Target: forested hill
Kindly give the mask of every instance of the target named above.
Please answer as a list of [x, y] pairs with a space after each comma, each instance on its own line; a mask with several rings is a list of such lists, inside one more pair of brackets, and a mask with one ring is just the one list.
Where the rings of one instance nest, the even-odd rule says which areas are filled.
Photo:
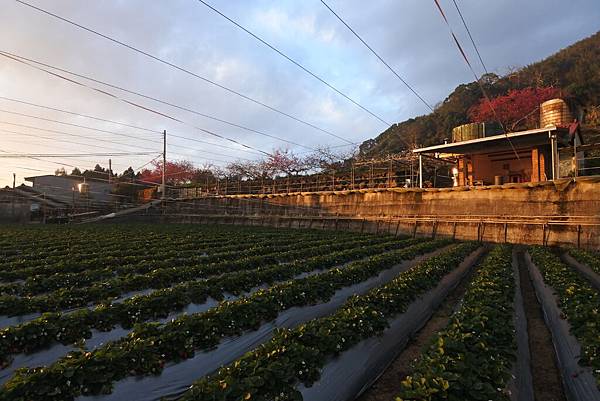
[[[600, 31], [593, 35], [572, 45], [541, 61], [528, 66], [502, 77], [492, 74], [484, 75], [482, 82], [491, 98], [506, 95], [509, 91], [531, 87], [540, 88], [555, 87], [577, 99], [589, 116], [595, 116], [600, 108]], [[400, 137], [414, 145], [425, 146], [442, 143], [445, 138], [450, 138], [452, 127], [469, 122], [468, 110], [479, 104], [482, 93], [476, 81], [458, 86], [431, 114], [414, 118], [395, 124], [375, 138], [365, 141], [360, 147], [361, 156], [369, 157], [380, 156], [401, 151], [407, 148]]]

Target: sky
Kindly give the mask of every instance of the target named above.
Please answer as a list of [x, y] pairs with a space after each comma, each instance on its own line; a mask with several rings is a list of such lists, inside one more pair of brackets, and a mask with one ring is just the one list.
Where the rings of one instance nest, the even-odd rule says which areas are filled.
[[[53, 173], [56, 168], [92, 168], [97, 162], [107, 168], [109, 156], [87, 156], [91, 153], [142, 153], [146, 154], [112, 156], [113, 171], [120, 173], [128, 167], [138, 168], [158, 157], [162, 149], [160, 132], [167, 130], [169, 160], [190, 160], [199, 166], [211, 165], [221, 167], [237, 159], [257, 159], [263, 153], [285, 148], [298, 153], [326, 145], [342, 151], [379, 134], [388, 126], [329, 88], [196, 0], [115, 0], [93, 1], [73, 0], [25, 1], [137, 48], [312, 125], [308, 125], [247, 100], [162, 63], [11, 0], [0, 0], [0, 50], [58, 67], [295, 143], [291, 144], [82, 79], [77, 80], [122, 99], [65, 80], [0, 56], [0, 154], [81, 154], [77, 157], [0, 158], [0, 186], [11, 185], [13, 171], [19, 186], [27, 176]], [[429, 109], [335, 18], [319, 0], [205, 0], [214, 7], [283, 52], [388, 123], [393, 123], [427, 113]], [[433, 0], [327, 0], [328, 4], [411, 85], [431, 106], [440, 102], [458, 85], [475, 79], [457, 50]], [[501, 0], [497, 1], [457, 0], [488, 70], [500, 74], [539, 60], [600, 30], [600, 3], [596, 0]], [[479, 74], [483, 71], [451, 0], [439, 0], [453, 28]], [[131, 125], [144, 130], [14, 102], [22, 101]], [[201, 128], [249, 146], [251, 150], [233, 142], [212, 136]], [[157, 111], [163, 116], [129, 104], [123, 100]], [[101, 132], [67, 124], [99, 129]]]

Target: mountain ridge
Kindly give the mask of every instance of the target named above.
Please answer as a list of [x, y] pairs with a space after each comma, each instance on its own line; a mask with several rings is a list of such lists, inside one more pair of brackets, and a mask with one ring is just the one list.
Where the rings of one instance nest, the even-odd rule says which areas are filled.
[[[575, 43], [539, 61], [503, 76], [490, 73], [483, 76], [480, 81], [491, 98], [505, 95], [511, 90], [523, 89], [529, 87], [556, 87], [563, 90], [578, 101], [584, 110], [585, 115], [594, 119], [600, 110], [600, 30], [594, 34]], [[416, 117], [394, 124], [376, 137], [363, 142], [359, 148], [361, 157], [379, 157], [387, 154], [400, 152], [408, 149], [407, 142], [413, 148], [438, 144], [450, 138], [452, 128], [470, 122], [467, 111], [479, 103], [482, 93], [477, 81], [459, 85], [430, 114]]]

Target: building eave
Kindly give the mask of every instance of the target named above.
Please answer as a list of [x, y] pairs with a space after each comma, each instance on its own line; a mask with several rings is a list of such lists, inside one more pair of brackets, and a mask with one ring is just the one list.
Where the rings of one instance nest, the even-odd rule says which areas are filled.
[[534, 139], [534, 137], [552, 133], [553, 132], [564, 132], [568, 133], [568, 129], [553, 126], [544, 128], [516, 132], [469, 140], [426, 147], [412, 150], [413, 152], [418, 154], [425, 153], [452, 153], [456, 154], [469, 153], [466, 149], [477, 147], [477, 145], [489, 146], [493, 146], [495, 141], [499, 144], [504, 142], [509, 144], [509, 140], [520, 141], [524, 139]]

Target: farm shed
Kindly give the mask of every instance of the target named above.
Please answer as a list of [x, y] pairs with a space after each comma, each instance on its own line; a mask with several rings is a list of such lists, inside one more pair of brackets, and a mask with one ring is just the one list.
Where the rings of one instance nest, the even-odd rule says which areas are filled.
[[87, 207], [105, 207], [114, 202], [114, 196], [112, 193], [114, 185], [105, 181], [91, 178], [86, 178], [67, 175], [43, 175], [39, 176], [26, 177], [25, 180], [31, 182], [35, 190], [39, 192], [58, 199], [79, 209]]
[[[514, 183], [537, 182], [553, 180], [574, 175], [575, 153], [579, 154], [577, 147], [582, 145], [582, 141], [577, 124], [571, 127], [549, 127], [473, 139], [416, 149], [412, 151], [420, 156], [420, 161], [426, 156], [454, 161], [455, 165], [454, 171], [455, 186], [498, 185], [505, 183]], [[578, 155], [576, 159], [582, 159], [583, 155]], [[581, 169], [581, 161], [577, 168]]]

